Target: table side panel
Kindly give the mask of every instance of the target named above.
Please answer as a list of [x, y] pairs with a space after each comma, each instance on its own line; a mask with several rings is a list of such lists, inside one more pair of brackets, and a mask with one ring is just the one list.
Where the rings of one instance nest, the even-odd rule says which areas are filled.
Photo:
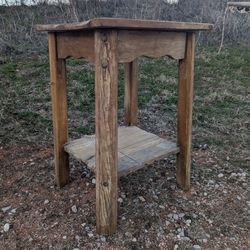
[[150, 31], [137, 31], [121, 30], [118, 34], [118, 48], [119, 62], [123, 63], [126, 62], [130, 62], [139, 57], [144, 56], [152, 58], [158, 58], [164, 56], [168, 56], [175, 59], [183, 59], [185, 54], [186, 38], [186, 32], [172, 32]]
[[77, 31], [73, 32], [58, 32], [57, 35], [57, 48], [58, 58], [63, 59], [65, 59], [69, 57], [80, 58], [84, 58], [91, 62], [94, 62], [94, 57], [95, 59], [94, 52], [94, 31]]
[[[118, 33], [118, 57], [119, 63], [131, 62], [142, 55], [151, 58], [158, 58], [164, 56], [168, 56], [174, 59], [183, 59], [185, 54], [186, 38], [186, 32], [145, 31], [120, 30]], [[73, 32], [57, 32], [57, 48], [58, 58], [65, 59], [70, 57], [79, 58], [84, 58], [91, 62], [94, 62], [95, 53], [94, 52], [94, 31], [77, 31]]]

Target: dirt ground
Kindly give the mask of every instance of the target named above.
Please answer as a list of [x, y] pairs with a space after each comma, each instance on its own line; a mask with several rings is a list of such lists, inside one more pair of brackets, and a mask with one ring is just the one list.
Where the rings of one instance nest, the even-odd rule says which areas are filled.
[[[22, 145], [15, 145], [11, 147], [1, 147], [0, 159], [2, 166], [0, 174], [2, 182], [0, 208], [10, 207], [4, 212], [0, 210], [0, 249], [145, 249], [194, 249], [194, 245], [198, 245], [203, 249], [249, 249], [250, 245], [249, 236], [249, 190], [248, 173], [239, 168], [231, 168], [230, 164], [224, 163], [216, 157], [216, 153], [208, 149], [193, 149], [192, 189], [188, 192], [184, 192], [177, 188], [175, 178], [175, 158], [163, 160], [120, 180], [118, 230], [114, 236], [100, 236], [95, 233], [95, 186], [92, 182], [94, 176], [78, 163], [71, 161], [71, 183], [62, 189], [55, 187], [53, 172], [53, 149], [52, 144], [45, 144], [39, 145], [31, 143]], [[11, 228], [5, 233], [3, 227], [7, 222]]]

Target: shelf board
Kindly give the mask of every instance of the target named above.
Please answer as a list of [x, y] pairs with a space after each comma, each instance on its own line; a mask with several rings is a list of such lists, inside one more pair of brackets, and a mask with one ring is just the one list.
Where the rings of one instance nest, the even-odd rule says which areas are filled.
[[[118, 127], [118, 175], [121, 176], [126, 175], [139, 169], [143, 167], [147, 164], [151, 164], [156, 160], [162, 159], [171, 154], [175, 154], [179, 152], [179, 149], [176, 144], [151, 133], [145, 131], [135, 126], [129, 127]], [[93, 171], [95, 171], [95, 135], [87, 135], [82, 138], [67, 143], [64, 147], [65, 151], [67, 152], [76, 159], [84, 163]]]

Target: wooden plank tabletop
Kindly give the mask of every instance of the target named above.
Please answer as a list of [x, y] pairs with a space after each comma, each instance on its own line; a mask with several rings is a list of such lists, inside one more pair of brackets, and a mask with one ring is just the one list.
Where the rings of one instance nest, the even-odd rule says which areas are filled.
[[98, 18], [96, 19], [92, 19], [87, 21], [76, 23], [57, 24], [37, 25], [36, 26], [37, 31], [59, 32], [66, 31], [81, 30], [85, 30], [105, 28], [131, 29], [144, 30], [160, 30], [165, 31], [163, 30], [180, 31], [192, 31], [205, 30], [209, 30], [213, 28], [213, 24], [203, 23], [180, 22], [168, 21], [164, 21], [144, 20], [134, 19], [112, 18]]

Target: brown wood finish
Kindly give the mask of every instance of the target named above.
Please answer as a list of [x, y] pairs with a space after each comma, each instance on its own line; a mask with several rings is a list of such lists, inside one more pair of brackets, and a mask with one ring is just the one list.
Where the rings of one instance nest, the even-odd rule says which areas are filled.
[[97, 232], [103, 234], [111, 234], [116, 231], [117, 223], [117, 184], [118, 178], [117, 174], [118, 156], [117, 125], [117, 114], [118, 74], [117, 39], [117, 32], [113, 30], [104, 30], [95, 32], [95, 74], [96, 82], [95, 87], [96, 109], [96, 214]]
[[182, 189], [187, 190], [190, 188], [190, 179], [191, 157], [191, 148], [192, 126], [192, 114], [193, 92], [194, 70], [195, 39], [195, 33], [192, 32], [187, 34], [186, 54], [184, 59], [179, 61], [179, 78], [178, 101], [178, 112], [177, 139], [177, 143], [180, 148], [180, 152], [177, 156], [177, 182]]
[[186, 32], [168, 32], [150, 31], [144, 32], [146, 31], [129, 31], [119, 31], [118, 36], [118, 46], [119, 62], [130, 62], [139, 57], [144, 56], [152, 58], [158, 58], [164, 56], [169, 56], [175, 59], [183, 59], [185, 54]]
[[132, 62], [128, 63], [125, 64], [125, 97], [124, 101], [125, 105], [124, 124], [129, 126], [133, 125], [137, 125], [138, 119], [138, 61], [137, 59]]
[[57, 184], [61, 187], [67, 183], [69, 179], [69, 168], [68, 153], [64, 151], [64, 145], [68, 139], [68, 132], [67, 109], [67, 99], [66, 86], [65, 65], [65, 61], [57, 58], [57, 50], [56, 33], [49, 33], [49, 53], [50, 69], [51, 87], [52, 109], [53, 120], [54, 140], [54, 160], [56, 180]]
[[[120, 177], [131, 173], [136, 171], [157, 160], [166, 157], [171, 154], [175, 154], [179, 152], [179, 148], [177, 147], [176, 143], [172, 142], [153, 134], [145, 131], [135, 126], [131, 126], [127, 127], [118, 127], [118, 176]], [[95, 135], [87, 135], [80, 139], [77, 139], [68, 143], [64, 146], [65, 150], [76, 159], [81, 162], [87, 165], [92, 171], [96, 172], [95, 161]]]
[[65, 32], [57, 33], [57, 42], [58, 58], [60, 58], [65, 59], [69, 57], [80, 58], [84, 58], [91, 62], [94, 62], [94, 32], [92, 31], [84, 31], [80, 32], [77, 31], [73, 32]]
[[69, 31], [79, 30], [100, 29], [113, 28], [120, 29], [153, 30], [167, 30], [188, 31], [207, 30], [212, 29], [213, 25], [205, 23], [178, 22], [172, 21], [165, 21], [143, 20], [134, 19], [114, 18], [99, 18], [81, 22], [77, 23], [65, 24], [59, 24], [37, 25], [36, 28], [39, 31], [58, 31], [56, 32], [71, 30]]

